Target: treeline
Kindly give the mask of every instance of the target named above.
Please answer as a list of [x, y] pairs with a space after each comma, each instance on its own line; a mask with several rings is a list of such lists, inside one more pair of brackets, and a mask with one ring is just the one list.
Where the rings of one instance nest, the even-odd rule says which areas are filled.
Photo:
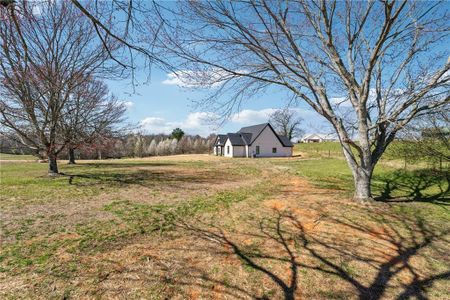
[[151, 156], [159, 156], [179, 154], [210, 153], [213, 145], [215, 139], [215, 135], [210, 135], [207, 139], [197, 135], [195, 136], [182, 136], [179, 140], [170, 136], [164, 135], [138, 135], [140, 134], [127, 137], [125, 146], [126, 152], [126, 156], [142, 157]]
[[[216, 135], [211, 135], [206, 138], [196, 135], [195, 136], [185, 135], [178, 140], [170, 135], [160, 134], [156, 135], [148, 134], [129, 134], [122, 137], [99, 138], [94, 143], [88, 144], [82, 144], [76, 147], [74, 155], [76, 159], [102, 159], [132, 157], [139, 157], [160, 156], [182, 154], [194, 154], [211, 153]], [[13, 140], [2, 138], [0, 141], [0, 152], [12, 154], [25, 154], [38, 155], [28, 148], [21, 145]], [[69, 152], [67, 148], [66, 150], [62, 151], [59, 157], [62, 159], [69, 159]]]

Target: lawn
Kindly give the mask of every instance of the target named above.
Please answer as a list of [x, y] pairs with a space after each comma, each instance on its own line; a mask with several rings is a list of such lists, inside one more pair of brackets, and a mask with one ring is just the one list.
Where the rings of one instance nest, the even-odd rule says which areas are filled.
[[37, 158], [31, 155], [13, 154], [0, 153], [0, 160], [25, 160], [30, 161], [37, 160]]
[[381, 201], [375, 204], [361, 204], [351, 200], [351, 177], [343, 160], [337, 155], [314, 156], [303, 150], [304, 156], [287, 159], [229, 159], [204, 155], [199, 155], [96, 161], [81, 161], [76, 165], [59, 164], [63, 175], [52, 179], [46, 176], [47, 165], [16, 160], [1, 163], [0, 173], [1, 183], [0, 207], [1, 215], [0, 298], [50, 298], [241, 299], [401, 299], [411, 297], [437, 299], [449, 299], [450, 263], [448, 259], [450, 221], [448, 185], [448, 174], [421, 168], [407, 170], [397, 169], [392, 162], [382, 162], [375, 172], [373, 190]]

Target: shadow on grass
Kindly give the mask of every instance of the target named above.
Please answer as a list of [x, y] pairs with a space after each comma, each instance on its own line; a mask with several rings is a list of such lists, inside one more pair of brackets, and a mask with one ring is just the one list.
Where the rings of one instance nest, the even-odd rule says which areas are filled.
[[81, 186], [96, 184], [116, 185], [120, 186], [127, 185], [139, 185], [145, 187], [154, 187], [155, 185], [176, 186], [181, 183], [192, 184], [204, 184], [209, 183], [211, 184], [223, 182], [224, 181], [217, 176], [217, 172], [204, 170], [200, 172], [193, 172], [192, 174], [180, 171], [179, 172], [171, 170], [149, 170], [144, 169], [132, 171], [102, 172], [100, 169], [99, 172], [86, 172], [78, 174], [72, 174], [66, 173], [65, 176], [67, 175], [69, 184]]
[[[439, 255], [438, 260], [445, 262], [448, 245], [449, 231], [443, 231], [428, 224], [419, 217], [405, 217], [384, 211], [369, 216], [368, 220], [372, 225], [364, 225], [360, 222], [344, 218], [326, 220], [346, 231], [339, 236], [326, 230], [315, 231], [314, 227], [325, 219], [321, 218], [312, 223], [304, 222], [289, 212], [274, 210], [273, 215], [261, 219], [257, 228], [248, 226], [246, 231], [226, 231], [218, 225], [201, 223], [200, 221], [178, 224], [182, 228], [213, 246], [211, 247], [200, 246], [180, 249], [166, 249], [183, 251], [176, 259], [182, 258], [188, 252], [203, 252], [214, 257], [233, 255], [246, 267], [267, 276], [280, 290], [284, 299], [289, 300], [299, 298], [301, 275], [314, 276], [318, 273], [330, 278], [338, 278], [353, 288], [343, 291], [331, 286], [314, 288], [315, 296], [346, 298], [356, 295], [358, 299], [370, 299], [375, 300], [384, 298], [405, 299], [411, 298], [426, 299], [428, 293], [436, 281], [450, 279], [450, 269], [433, 274], [424, 268]], [[250, 296], [256, 299], [268, 299], [273, 297], [257, 295], [245, 286], [235, 286], [211, 278], [205, 273], [189, 282], [184, 276], [181, 285], [198, 285], [197, 279], [223, 286], [225, 293], [243, 298]], [[249, 247], [247, 243], [248, 238], [261, 241]], [[355, 242], [355, 236], [367, 240], [362, 243]], [[425, 266], [418, 265], [417, 260], [425, 260]], [[189, 269], [189, 259], [184, 267]], [[173, 279], [172, 284], [177, 285], [177, 279]], [[430, 250], [435, 257], [430, 257]], [[403, 278], [409, 278], [407, 283]]]
[[380, 189], [380, 194], [377, 200], [388, 202], [409, 202], [413, 201], [430, 202], [447, 205], [450, 205], [450, 175], [448, 171], [429, 170], [405, 171], [401, 170], [381, 176], [379, 176], [373, 178], [383, 183]]
[[[195, 288], [210, 296], [213, 292], [236, 299], [284, 299], [289, 300], [309, 298], [323, 299], [338, 298], [345, 299], [352, 298], [377, 300], [382, 298], [395, 299], [427, 299], [436, 282], [450, 279], [450, 269], [447, 261], [449, 244], [449, 230], [433, 223], [429, 223], [418, 214], [401, 214], [382, 207], [364, 208], [363, 215], [342, 213], [337, 217], [329, 216], [318, 209], [308, 208], [318, 217], [307, 217], [287, 209], [283, 210], [274, 209], [249, 221], [242, 221], [235, 230], [215, 222], [207, 223], [182, 210], [176, 216], [161, 208], [148, 211], [151, 207], [138, 205], [142, 211], [138, 212], [126, 203], [118, 203], [106, 209], [127, 220], [136, 216], [138, 224], [148, 227], [170, 221], [169, 231], [183, 243], [179, 246], [164, 246], [142, 243], [143, 248], [151, 251], [136, 252], [142, 256], [139, 262], [120, 267], [102, 268], [100, 274], [93, 274], [98, 282], [109, 281], [105, 286], [99, 286], [97, 292], [124, 294], [123, 283], [135, 280], [134, 286], [157, 286], [159, 293], [167, 298], [196, 298], [188, 292]], [[118, 250], [130, 246], [127, 235], [126, 240], [108, 239], [102, 247]], [[243, 269], [228, 268], [229, 257], [237, 258]], [[237, 278], [233, 282], [217, 275], [228, 270]], [[144, 234], [156, 234], [157, 229], [143, 232], [137, 231], [130, 236], [135, 238]], [[268, 284], [258, 279], [256, 272], [272, 283]], [[275, 290], [274, 294], [266, 294], [263, 288]], [[97, 237], [97, 233], [93, 231], [92, 236]]]
[[76, 166], [87, 166], [95, 168], [123, 168], [142, 167], [158, 167], [173, 166], [177, 164], [172, 163], [168, 163], [149, 161], [147, 162], [97, 162], [92, 162], [86, 163], [76, 164]]

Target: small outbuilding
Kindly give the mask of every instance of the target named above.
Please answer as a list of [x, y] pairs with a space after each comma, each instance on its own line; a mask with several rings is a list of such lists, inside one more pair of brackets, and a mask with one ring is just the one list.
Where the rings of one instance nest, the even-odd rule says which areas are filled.
[[289, 139], [285, 136], [278, 135], [269, 123], [255, 125], [241, 128], [237, 133], [219, 134], [216, 139], [214, 146], [214, 154], [219, 156], [234, 157], [288, 157], [292, 156], [293, 150], [293, 145]]

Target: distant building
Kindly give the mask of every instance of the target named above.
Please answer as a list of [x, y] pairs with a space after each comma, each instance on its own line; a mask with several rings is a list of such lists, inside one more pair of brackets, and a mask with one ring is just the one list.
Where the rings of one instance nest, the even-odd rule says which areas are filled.
[[269, 123], [264, 123], [262, 124], [241, 128], [237, 133], [219, 134], [216, 139], [214, 146], [214, 154], [219, 156], [234, 157], [288, 157], [292, 156], [293, 145], [287, 137], [278, 135]]
[[310, 133], [312, 134], [307, 134], [303, 136], [300, 140], [301, 142], [306, 143], [317, 143], [324, 142], [337, 141], [336, 137], [330, 134]]

